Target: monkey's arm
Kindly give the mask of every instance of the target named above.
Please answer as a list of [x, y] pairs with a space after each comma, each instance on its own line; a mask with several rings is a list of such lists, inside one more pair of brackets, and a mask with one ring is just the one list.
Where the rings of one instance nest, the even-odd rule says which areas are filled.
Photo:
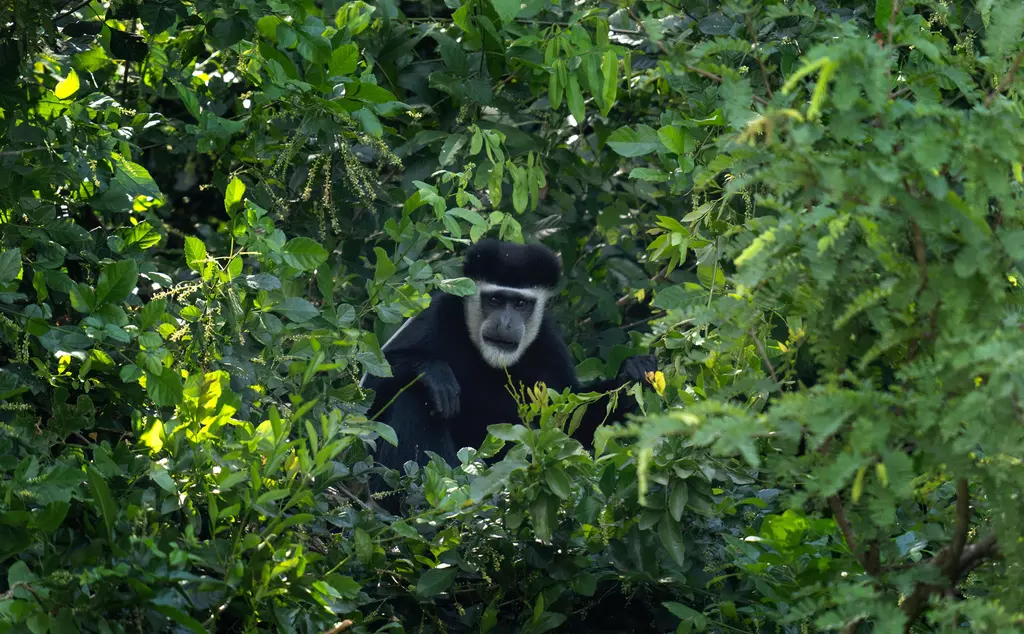
[[[547, 319], [539, 338], [543, 343], [542, 349], [549, 351], [550, 357], [550, 378], [546, 379], [548, 386], [560, 391], [568, 386], [573, 393], [608, 392], [618, 389], [627, 383], [635, 381], [646, 381], [646, 373], [657, 370], [656, 361], [653, 355], [644, 355], [631, 357], [623, 361], [616, 378], [597, 380], [583, 385], [579, 382], [568, 346], [552, 324]], [[636, 409], [635, 399], [620, 392], [615, 409], [610, 414], [607, 410], [610, 397], [606, 395], [596, 401], [589, 403], [581, 421], [573, 436], [587, 447], [592, 445], [594, 432], [604, 422], [619, 422], [629, 413]]]
[[440, 348], [435, 339], [440, 303], [437, 298], [433, 298], [432, 305], [408, 322], [385, 346], [384, 354], [392, 370], [392, 378], [370, 377], [365, 386], [375, 390], [375, 401], [369, 413], [374, 416], [414, 380], [416, 382], [407, 389], [413, 390], [425, 398], [431, 414], [447, 419], [457, 414], [460, 408], [460, 386], [448, 363], [435, 352]]

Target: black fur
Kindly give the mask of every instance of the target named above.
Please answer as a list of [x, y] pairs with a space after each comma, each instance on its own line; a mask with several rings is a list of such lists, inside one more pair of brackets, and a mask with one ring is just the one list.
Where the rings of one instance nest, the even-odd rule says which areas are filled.
[[[429, 307], [415, 317], [383, 350], [392, 369], [393, 378], [367, 377], [364, 385], [377, 393], [369, 414], [373, 419], [391, 400], [395, 400], [378, 418], [395, 429], [399, 439], [398, 448], [379, 440], [376, 461], [397, 470], [408, 460], [426, 463], [425, 451], [435, 451], [453, 466], [459, 463], [455, 452], [463, 446], [480, 447], [490, 424], [519, 422], [516, 404], [507, 387], [509, 383], [504, 370], [488, 366], [470, 339], [464, 312], [464, 298], [435, 292]], [[558, 391], [568, 388], [575, 392], [608, 391], [630, 381], [643, 380], [645, 373], [656, 369], [654, 356], [646, 355], [626, 359], [617, 378], [582, 386], [576, 377], [570, 352], [549, 314], [545, 313], [536, 339], [515, 365], [507, 368], [513, 385], [532, 387], [538, 380]], [[511, 286], [555, 286], [560, 273], [557, 258], [543, 246], [526, 247], [489, 241], [480, 243], [469, 252], [464, 272], [476, 280]], [[591, 404], [574, 437], [586, 446], [592, 444], [594, 432], [605, 418], [606, 403]], [[632, 398], [622, 397], [610, 420], [620, 419], [636, 406]], [[422, 378], [396, 397], [400, 390], [422, 373]]]
[[477, 281], [487, 282], [504, 286], [523, 288], [535, 287], [554, 288], [561, 277], [561, 266], [557, 256], [549, 249], [539, 244], [525, 245], [504, 242], [493, 239], [483, 239], [467, 250], [464, 260], [464, 275]]

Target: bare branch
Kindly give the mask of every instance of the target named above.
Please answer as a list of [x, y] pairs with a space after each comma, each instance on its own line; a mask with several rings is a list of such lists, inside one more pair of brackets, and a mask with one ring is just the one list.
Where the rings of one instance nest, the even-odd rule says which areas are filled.
[[1016, 74], [1021, 65], [1024, 60], [1024, 51], [1021, 51], [1015, 59], [1009, 71], [1000, 82], [998, 86], [990, 93], [986, 97], [983, 103], [985, 107], [990, 107], [996, 97], [1009, 87], [1013, 82]]
[[956, 523], [952, 540], [950, 544], [950, 555], [946, 564], [945, 571], [953, 583], [957, 582], [955, 576], [958, 572], [959, 565], [967, 540], [971, 516], [971, 503], [967, 478], [960, 478], [957, 482], [956, 515]]
[[750, 327], [750, 333], [756, 345], [763, 360], [767, 366], [772, 379], [777, 384], [779, 381], [775, 368], [769, 359], [765, 348], [757, 335], [753, 325]]

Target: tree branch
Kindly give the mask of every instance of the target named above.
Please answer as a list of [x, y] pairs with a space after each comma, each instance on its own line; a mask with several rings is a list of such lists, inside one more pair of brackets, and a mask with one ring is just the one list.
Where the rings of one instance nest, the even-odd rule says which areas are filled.
[[956, 583], [957, 569], [966, 545], [971, 516], [971, 503], [967, 478], [960, 478], [957, 482], [956, 515], [956, 523], [952, 540], [950, 544], [950, 555], [946, 564], [945, 571], [951, 582]]
[[[955, 559], [951, 556], [955, 543], [949, 545], [924, 564], [929, 565], [937, 565], [943, 568], [949, 566], [952, 570], [949, 587], [926, 583], [919, 583], [911, 594], [904, 601], [901, 608], [907, 618], [903, 631], [908, 634], [913, 626], [923, 614], [933, 593], [954, 588], [961, 578], [968, 574], [988, 559], [998, 557], [996, 534], [991, 533], [974, 544], [963, 548], [960, 556]], [[958, 538], [954, 533], [954, 540]], [[958, 497], [958, 510], [960, 505]], [[957, 531], [959, 529], [959, 517]]]
[[983, 103], [985, 107], [990, 107], [996, 97], [1009, 87], [1013, 82], [1017, 71], [1024, 60], [1024, 51], [1021, 51], [1015, 59], [1009, 71], [1003, 78], [995, 89], [987, 95]]

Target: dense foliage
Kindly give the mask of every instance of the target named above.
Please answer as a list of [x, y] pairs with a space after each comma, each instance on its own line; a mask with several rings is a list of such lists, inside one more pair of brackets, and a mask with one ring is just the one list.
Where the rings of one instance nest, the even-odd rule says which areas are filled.
[[[381, 0], [8, 0], [0, 5], [0, 632], [547, 632], [1024, 631], [1024, 289], [1024, 4], [1017, 0], [813, 0], [727, 1]], [[542, 240], [562, 254], [568, 278], [554, 311], [572, 340], [581, 378], [614, 375], [622, 358], [651, 348], [663, 372], [648, 389], [625, 388], [617, 398], [639, 398], [643, 413], [627, 425], [603, 429], [592, 454], [565, 433], [584, 398], [521, 385], [523, 425], [493, 427], [484, 447], [463, 449], [459, 469], [436, 463], [386, 474], [372, 459], [375, 446], [396, 440], [393, 430], [367, 419], [361, 374], [388, 374], [379, 344], [434, 291], [472, 293], [457, 260], [463, 246], [483, 236]], [[379, 473], [410, 503], [402, 518], [385, 513], [366, 489]]]

